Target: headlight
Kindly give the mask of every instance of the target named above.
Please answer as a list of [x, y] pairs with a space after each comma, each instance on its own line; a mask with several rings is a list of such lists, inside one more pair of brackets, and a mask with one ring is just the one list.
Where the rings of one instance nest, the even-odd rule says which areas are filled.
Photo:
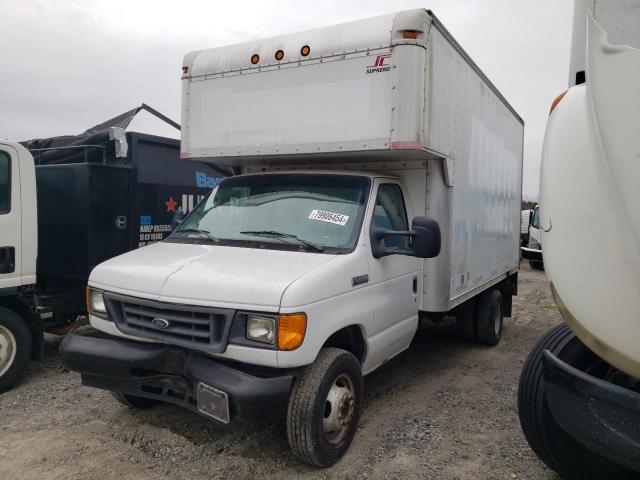
[[246, 335], [247, 339], [269, 344], [274, 344], [275, 336], [275, 319], [269, 317], [257, 315], [248, 315], [246, 325]]
[[106, 307], [103, 292], [87, 287], [87, 309], [89, 313], [107, 314]]

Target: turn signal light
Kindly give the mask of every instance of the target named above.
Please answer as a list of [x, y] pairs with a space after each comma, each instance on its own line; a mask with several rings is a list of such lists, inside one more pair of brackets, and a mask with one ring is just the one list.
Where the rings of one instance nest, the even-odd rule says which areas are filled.
[[279, 350], [291, 351], [297, 349], [302, 343], [304, 339], [306, 331], [306, 314], [302, 313], [297, 313], [295, 314], [279, 315], [277, 318], [278, 327], [277, 344]]
[[564, 91], [554, 99], [552, 103], [550, 108], [549, 115], [551, 115], [551, 114], [564, 97], [568, 91]]

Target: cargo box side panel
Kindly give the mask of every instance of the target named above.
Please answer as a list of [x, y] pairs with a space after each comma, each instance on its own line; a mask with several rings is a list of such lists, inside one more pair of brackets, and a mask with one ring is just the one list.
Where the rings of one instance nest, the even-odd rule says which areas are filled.
[[[502, 274], [519, 266], [519, 232], [522, 168], [523, 123], [517, 115], [479, 71], [450, 41], [438, 28], [431, 28], [427, 58], [428, 70], [425, 126], [427, 130], [428, 147], [448, 160], [441, 165], [447, 167], [446, 189], [450, 191], [448, 244], [444, 251], [448, 256], [449, 286], [433, 288], [438, 297], [424, 301], [426, 310], [445, 311], [464, 300], [472, 292]], [[436, 191], [431, 191], [427, 204], [447, 198], [443, 191], [438, 193], [442, 198], [435, 199]], [[440, 265], [443, 270], [436, 277], [440, 283], [444, 275], [444, 265]], [[430, 288], [433, 284], [425, 277], [425, 288]], [[442, 303], [448, 296], [448, 304]]]
[[89, 247], [88, 243], [89, 193], [89, 171], [86, 165], [78, 164], [76, 165], [56, 165], [36, 167], [37, 200], [38, 208], [38, 245], [37, 272], [39, 279], [62, 278], [74, 280], [86, 278], [88, 266]]
[[92, 269], [100, 263], [130, 250], [129, 234], [131, 226], [129, 200], [130, 184], [132, 180], [132, 169], [128, 167], [120, 167], [89, 164], [90, 174], [89, 202], [90, 208], [88, 215], [88, 229], [89, 255], [87, 259], [86, 274], [87, 278]]

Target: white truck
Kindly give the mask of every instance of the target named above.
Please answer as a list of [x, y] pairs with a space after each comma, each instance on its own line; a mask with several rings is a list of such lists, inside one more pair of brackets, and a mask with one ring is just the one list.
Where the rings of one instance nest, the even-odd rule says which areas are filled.
[[464, 337], [495, 346], [501, 338], [503, 316], [510, 316], [512, 295], [516, 294], [519, 253], [523, 121], [429, 10], [413, 10], [330, 27], [186, 54], [182, 69], [182, 158], [231, 165], [242, 174], [224, 180], [183, 220], [167, 240], [105, 262], [92, 271], [87, 294], [94, 335], [69, 335], [60, 346], [65, 366], [81, 373], [85, 385], [111, 390], [122, 403], [143, 408], [160, 401], [174, 403], [218, 421], [266, 421], [286, 417], [290, 447], [301, 460], [319, 466], [330, 466], [343, 455], [355, 435], [362, 406], [362, 378], [410, 346], [421, 318], [455, 314]]
[[540, 206], [536, 205], [530, 212], [530, 221], [528, 225], [528, 231], [527, 244], [521, 247], [522, 257], [528, 260], [532, 269], [542, 270], [544, 267], [542, 251], [542, 244], [540, 220]]
[[540, 199], [540, 220], [546, 273], [558, 308], [566, 323], [555, 327], [539, 340], [523, 367], [519, 390], [519, 411], [522, 428], [531, 447], [546, 464], [566, 479], [636, 479], [640, 473], [640, 267], [640, 194], [638, 188], [640, 174], [640, 0], [578, 0], [575, 4], [570, 88], [553, 101], [543, 145]]

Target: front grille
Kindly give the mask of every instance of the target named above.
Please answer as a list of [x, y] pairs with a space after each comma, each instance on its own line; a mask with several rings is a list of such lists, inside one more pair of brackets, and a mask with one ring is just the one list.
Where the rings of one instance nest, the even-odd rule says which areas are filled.
[[109, 293], [105, 295], [109, 315], [114, 321], [119, 330], [127, 334], [156, 340], [215, 353], [223, 352], [226, 348], [229, 334], [235, 310], [165, 303], [119, 295]]

